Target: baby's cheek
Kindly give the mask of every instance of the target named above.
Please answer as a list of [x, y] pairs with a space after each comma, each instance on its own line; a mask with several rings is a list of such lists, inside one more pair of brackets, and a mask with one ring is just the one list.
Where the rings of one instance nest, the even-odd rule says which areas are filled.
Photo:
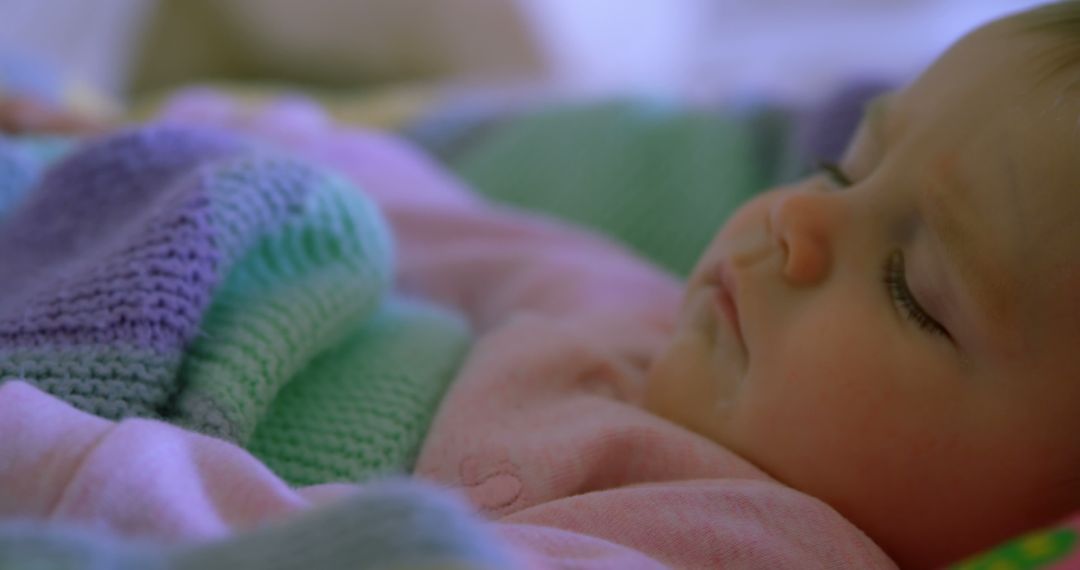
[[[785, 326], [781, 338], [768, 339], [775, 349], [766, 359], [756, 362], [745, 395], [745, 409], [740, 410], [742, 430], [751, 445], [761, 448], [761, 454], [774, 456], [776, 462], [790, 462], [789, 470], [811, 470], [818, 466], [831, 464], [834, 470], [837, 460], [873, 463], [878, 458], [870, 456], [884, 445], [894, 445], [901, 436], [891, 423], [905, 420], [907, 399], [900, 391], [886, 353], [879, 348], [882, 341], [865, 327], [858, 327], [851, 313], [844, 319], [823, 308], [803, 308], [805, 319]], [[812, 318], [819, 311], [821, 319]]]

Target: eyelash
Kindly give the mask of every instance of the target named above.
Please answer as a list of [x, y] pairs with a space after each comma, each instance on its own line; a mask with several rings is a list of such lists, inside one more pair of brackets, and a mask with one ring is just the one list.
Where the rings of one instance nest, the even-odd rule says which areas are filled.
[[823, 172], [836, 184], [842, 187], [848, 187], [853, 185], [853, 182], [837, 163], [825, 160], [819, 160], [817, 163], [818, 169]]
[[947, 338], [951, 338], [946, 329], [941, 325], [921, 307], [910, 291], [906, 282], [903, 253], [899, 251], [894, 251], [885, 262], [883, 276], [883, 280], [892, 298], [909, 318], [917, 325], [928, 332], [941, 335]]
[[[917, 301], [907, 285], [903, 251], [894, 251], [887, 259], [883, 268], [883, 280], [891, 298], [911, 321], [927, 332], [941, 335], [947, 338], [951, 338], [947, 330], [925, 311]], [[838, 164], [827, 161], [818, 161], [819, 169], [840, 187], [848, 187], [853, 185], [853, 181]]]

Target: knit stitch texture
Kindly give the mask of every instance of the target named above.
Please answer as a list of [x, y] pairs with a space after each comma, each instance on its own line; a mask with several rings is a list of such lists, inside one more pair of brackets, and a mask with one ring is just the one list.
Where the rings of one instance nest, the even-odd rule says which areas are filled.
[[393, 241], [379, 211], [362, 193], [334, 174], [220, 132], [153, 125], [90, 141], [49, 167], [60, 147], [22, 139], [0, 139], [0, 330], [0, 381], [20, 377], [90, 413], [113, 420], [133, 416], [161, 419], [247, 446], [292, 484], [354, 480], [382, 472], [409, 470], [439, 400], [468, 345], [469, 335], [461, 317], [430, 305], [401, 299], [392, 291]]

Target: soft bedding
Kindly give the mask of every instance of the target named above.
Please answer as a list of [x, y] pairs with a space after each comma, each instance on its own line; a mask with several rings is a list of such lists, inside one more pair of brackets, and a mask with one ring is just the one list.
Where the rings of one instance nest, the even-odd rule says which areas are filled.
[[132, 419], [116, 423], [82, 412], [22, 381], [9, 381], [0, 386], [0, 430], [6, 442], [0, 453], [0, 486], [0, 569], [44, 568], [69, 570], [170, 569], [307, 570], [318, 568], [416, 569], [421, 568], [489, 569], [515, 567], [512, 556], [459, 499], [438, 488], [413, 481], [381, 481], [360, 487], [338, 484], [290, 488], [262, 463], [232, 444], [157, 421]]
[[131, 129], [84, 145], [44, 173], [40, 142], [12, 140], [0, 147], [6, 177], [1, 182], [12, 206], [0, 214], [0, 255], [6, 270], [0, 277], [0, 377], [25, 379], [81, 409], [107, 419], [144, 417], [164, 420], [247, 447], [292, 484], [313, 484], [336, 480], [358, 480], [377, 472], [408, 472], [440, 397], [470, 342], [465, 323], [449, 311], [395, 295], [391, 286], [394, 264], [391, 237], [376, 207], [344, 180], [226, 133], [166, 126]]
[[[53, 139], [4, 140], [0, 148], [0, 257], [5, 262], [4, 297], [0, 302], [0, 377], [27, 380], [91, 413], [115, 419], [137, 416], [166, 420], [246, 446], [253, 455], [249, 466], [299, 486], [407, 471], [439, 398], [470, 340], [459, 315], [396, 295], [388, 280], [394, 258], [377, 213], [353, 192], [346, 198], [339, 179], [280, 154], [222, 135], [161, 127], [132, 131], [88, 147], [53, 172], [45, 167], [70, 150], [70, 142]], [[675, 272], [687, 269], [679, 251], [693, 247], [697, 237], [639, 230], [650, 212], [648, 190], [669, 187], [678, 165], [696, 165], [695, 195], [705, 197], [724, 175], [709, 158], [676, 152], [726, 132], [732, 139], [722, 143], [747, 162], [764, 155], [766, 167], [733, 161], [733, 187], [749, 193], [763, 179], [789, 168], [772, 137], [794, 125], [782, 122], [768, 137], [738, 121], [683, 116], [677, 109], [624, 105], [572, 108], [509, 122], [457, 155], [452, 164], [490, 195], [573, 218], [618, 236]], [[189, 567], [156, 547], [87, 535], [87, 531], [20, 521], [0, 526], [0, 552], [14, 561], [64, 559], [74, 568], [91, 560], [113, 560], [138, 567]], [[1079, 522], [1025, 536], [959, 568], [1080, 568], [1080, 556], [1073, 556]], [[432, 489], [404, 487], [384, 492], [378, 486], [334, 512], [353, 511], [349, 533], [366, 522], [364, 500], [374, 500], [453, 518], [455, 528], [473, 528], [467, 513]], [[492, 567], [511, 564], [492, 537], [481, 531], [451, 538], [441, 560]], [[85, 235], [52, 242], [40, 215], [66, 208], [74, 221], [105, 204], [105, 223], [83, 223]], [[250, 536], [249, 543], [281, 553], [318, 541], [298, 527], [271, 527]], [[18, 421], [23, 409], [50, 410], [45, 394], [21, 382], [9, 382], [0, 393], [11, 406], [5, 419]], [[563, 159], [574, 166], [557, 175], [529, 169], [552, 160], [553, 147], [576, 124], [599, 138], [570, 138], [581, 146], [564, 149]], [[222, 200], [226, 186], [267, 207], [262, 215], [236, 221], [227, 215], [236, 206]], [[288, 498], [277, 514], [300, 510], [343, 491], [316, 487]], [[405, 536], [424, 536], [405, 513], [395, 525], [366, 527]], [[92, 200], [69, 192], [75, 181], [100, 180], [102, 194]], [[325, 275], [350, 274], [351, 290], [317, 289]], [[244, 549], [226, 544], [199, 564], [246, 555]], [[408, 346], [424, 334], [432, 361], [417, 362]], [[108, 163], [112, 145], [125, 145], [139, 157]], [[646, 141], [614, 151], [602, 137]], [[596, 183], [597, 196], [567, 193], [584, 181]], [[215, 245], [199, 271], [197, 240]], [[615, 158], [627, 150], [640, 153], [631, 170]], [[284, 279], [283, 286], [265, 287], [259, 279], [271, 273]], [[403, 551], [385, 551], [388, 569], [403, 561]], [[409, 394], [392, 393], [387, 383], [400, 384], [404, 368]], [[343, 385], [341, 370], [358, 366], [364, 371]], [[142, 296], [132, 297], [112, 285], [121, 278]], [[140, 318], [164, 307], [173, 313], [167, 318]], [[404, 407], [388, 424], [380, 410]], [[191, 346], [191, 360], [175, 355], [181, 346]], [[158, 360], [146, 360], [145, 346], [154, 346]], [[359, 411], [341, 401], [373, 403]], [[232, 337], [238, 330], [259, 330], [259, 335]], [[7, 463], [6, 477], [18, 473], [17, 465]], [[294, 318], [309, 327], [289, 331]], [[669, 175], [654, 180], [653, 166]], [[319, 296], [304, 295], [314, 283]], [[531, 173], [515, 184], [514, 173]], [[677, 212], [660, 216], [670, 224]], [[373, 556], [362, 549], [348, 556]]]
[[[127, 130], [85, 142], [37, 137], [0, 139], [0, 243], [6, 272], [0, 274], [0, 431], [6, 444], [0, 452], [0, 566], [213, 568], [410, 567], [421, 563], [500, 568], [509, 562], [466, 509], [444, 492], [418, 483], [378, 483], [361, 488], [311, 484], [372, 479], [409, 472], [434, 410], [471, 339], [465, 322], [451, 311], [397, 294], [392, 288], [393, 244], [380, 213], [359, 191], [339, 177], [228, 133], [160, 125]], [[337, 506], [276, 528], [267, 525], [333, 497]], [[255, 526], [264, 529], [234, 542], [206, 543]]]
[[[60, 228], [18, 259], [25, 275], [14, 279], [10, 341], [19, 349], [55, 350], [77, 363], [71, 370], [27, 367], [0, 387], [0, 403], [25, 413], [0, 413], [3, 439], [18, 442], [0, 452], [5, 488], [14, 490], [3, 512], [60, 524], [73, 523], [148, 541], [151, 554], [168, 557], [178, 549], [198, 549], [206, 560], [264, 560], [267, 540], [281, 553], [312, 532], [321, 535], [307, 546], [347, 553], [348, 533], [324, 535], [326, 518], [347, 508], [363, 509], [355, 520], [388, 542], [399, 532], [403, 542], [395, 556], [415, 555], [417, 541], [441, 540], [432, 559], [497, 567], [706, 567], [723, 561], [750, 568], [758, 557], [786, 566], [801, 560], [831, 561], [845, 567], [891, 567], [886, 558], [862, 534], [820, 501], [786, 489], [734, 455], [610, 395], [620, 382], [617, 371], [598, 373], [584, 344], [571, 349], [587, 358], [565, 358], [575, 336], [531, 318], [505, 320], [509, 314], [576, 315], [615, 334], [600, 337], [636, 345], [657, 340], [656, 332], [607, 318], [634, 306], [659, 325], [669, 319], [679, 289], [677, 281], [631, 259], [613, 243], [555, 224], [491, 209], [459, 187], [432, 184], [372, 185], [401, 235], [401, 278], [445, 301], [452, 297], [478, 331], [489, 331], [487, 356], [472, 357], [471, 388], [507, 377], [502, 367], [514, 366], [521, 379], [483, 405], [454, 406], [466, 419], [491, 417], [490, 410], [551, 426], [565, 407], [545, 405], [545, 399], [599, 408], [555, 429], [519, 432], [468, 422], [425, 442], [429, 462], [420, 475], [458, 488], [497, 525], [463, 515], [464, 535], [433, 532], [425, 494], [415, 488], [405, 495], [426, 508], [397, 510], [401, 523], [390, 525], [346, 497], [371, 496], [401, 503], [374, 486], [289, 487], [272, 468], [225, 439], [244, 442], [247, 410], [264, 411], [259, 399], [276, 400], [293, 382], [307, 386], [318, 379], [274, 374], [280, 368], [269, 365], [255, 380], [285, 378], [285, 389], [246, 381], [244, 367], [219, 363], [261, 356], [287, 361], [292, 347], [319, 340], [288, 338], [285, 317], [318, 301], [272, 296], [293, 291], [292, 279], [320, 284], [308, 275], [338, 269], [353, 288], [367, 285], [360, 267], [379, 263], [379, 238], [370, 239], [362, 208], [306, 163], [240, 150], [241, 159], [229, 154], [235, 140], [209, 131], [156, 126], [91, 140], [47, 170], [9, 213], [5, 228]], [[187, 318], [198, 319], [202, 328], [180, 353], [177, 384], [147, 382], [148, 391], [134, 378], [97, 378], [126, 363], [124, 349], [141, 341], [160, 342], [151, 353], [167, 359]], [[349, 172], [372, 146], [326, 131], [325, 137], [296, 134], [295, 151], [321, 157]], [[629, 482], [595, 485], [616, 475], [602, 459], [628, 444], [644, 446], [629, 457], [648, 458], [665, 452], [667, 461], [634, 461], [633, 480], [652, 481], [658, 470], [671, 480], [635, 488]], [[515, 473], [487, 472], [500, 448], [483, 444], [493, 437], [521, 437], [508, 461], [534, 460], [519, 473], [523, 502], [505, 503]], [[90, 199], [136, 213], [90, 225], [76, 215]], [[183, 375], [223, 345], [215, 366], [227, 369], [208, 386]], [[219, 328], [213, 315], [219, 306], [246, 319], [247, 326]], [[329, 326], [335, 318], [359, 318], [344, 305], [316, 315]], [[471, 296], [473, 281], [497, 282], [490, 296]], [[47, 528], [46, 545], [69, 546], [68, 535]], [[190, 173], [183, 167], [198, 150], [213, 156]], [[354, 410], [359, 395], [341, 392], [341, 406]], [[822, 532], [832, 537], [823, 548], [806, 539]], [[766, 513], [745, 506], [748, 500], [777, 506]], [[159, 137], [172, 142], [160, 157], [152, 152]], [[408, 355], [415, 361], [429, 355], [413, 342]], [[135, 388], [111, 400], [102, 388]], [[107, 362], [78, 362], [79, 357], [105, 353]], [[326, 500], [338, 506], [295, 516]], [[659, 505], [678, 507], [661, 520], [654, 516]], [[439, 239], [458, 228], [473, 239]], [[591, 382], [569, 381], [579, 365]], [[286, 340], [268, 344], [264, 337], [276, 331]], [[136, 375], [163, 367], [135, 364]], [[425, 269], [436, 269], [439, 280], [420, 278]], [[188, 390], [204, 396], [185, 407]], [[163, 406], [151, 398], [172, 389]], [[730, 479], [710, 480], [709, 473], [730, 474]], [[72, 179], [79, 190], [57, 190]], [[582, 279], [562, 279], [568, 271], [580, 272]], [[325, 199], [336, 205], [328, 212], [318, 207]], [[190, 429], [130, 415], [164, 419]], [[47, 310], [74, 301], [76, 309]], [[366, 302], [360, 291], [351, 291], [354, 302]], [[205, 250], [215, 263], [199, 264]], [[366, 369], [348, 373], [361, 382]], [[200, 298], [203, 282], [216, 283]], [[592, 429], [596, 420], [613, 431]], [[508, 270], [510, 279], [491, 281]]]

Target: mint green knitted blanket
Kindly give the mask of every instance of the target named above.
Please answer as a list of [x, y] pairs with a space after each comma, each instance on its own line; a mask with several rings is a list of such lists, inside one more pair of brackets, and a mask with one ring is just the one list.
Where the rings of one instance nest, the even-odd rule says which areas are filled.
[[234, 442], [250, 450], [290, 484], [361, 480], [377, 474], [409, 472], [439, 401], [469, 346], [470, 336], [459, 314], [400, 296], [391, 289], [394, 259], [392, 237], [378, 209], [358, 190], [338, 176], [224, 133], [151, 125], [79, 144], [61, 139], [0, 139], [0, 381], [22, 378], [84, 410], [113, 420], [136, 415], [168, 421]]

